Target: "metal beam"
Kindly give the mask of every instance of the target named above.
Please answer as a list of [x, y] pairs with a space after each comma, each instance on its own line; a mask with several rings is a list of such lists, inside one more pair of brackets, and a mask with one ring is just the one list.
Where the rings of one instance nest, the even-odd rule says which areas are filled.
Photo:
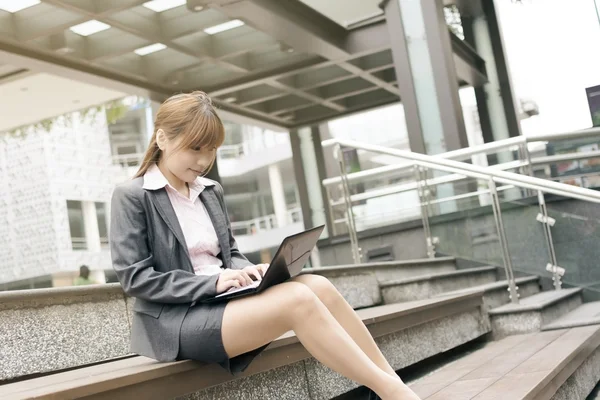
[[173, 93], [171, 89], [139, 78], [91, 65], [75, 59], [62, 57], [49, 51], [24, 47], [20, 43], [0, 38], [0, 58], [1, 62], [25, 67], [33, 71], [42, 71], [67, 78], [84, 82], [94, 85], [154, 99], [164, 99]]
[[215, 6], [213, 0], [207, 0], [205, 5], [214, 7], [233, 19], [240, 19], [251, 26], [288, 45], [300, 52], [311, 54], [316, 54], [330, 60], [341, 59], [351, 55], [344, 47], [344, 43], [347, 37], [347, 30], [298, 0], [247, 0], [232, 2]]
[[149, 44], [158, 42], [164, 44], [170, 48], [183, 54], [203, 60], [209, 60], [217, 64], [236, 72], [248, 72], [247, 70], [235, 65], [220, 60], [216, 60], [206, 54], [200, 52], [181, 45], [163, 36], [158, 26], [151, 23], [147, 23], [144, 28], [120, 21], [114, 18], [106, 17], [99, 17], [95, 12], [81, 7], [81, 5], [75, 5], [64, 0], [42, 0], [45, 2], [64, 9], [81, 14], [90, 19], [96, 19], [123, 31], [139, 37], [148, 40]]
[[377, 33], [384, 31], [380, 23], [374, 26], [362, 28], [355, 32], [351, 33], [336, 23], [330, 20], [298, 0], [245, 0], [234, 2], [225, 2], [215, 5], [212, 0], [206, 0], [206, 5], [214, 7], [234, 19], [240, 19], [259, 30], [301, 52], [318, 55], [326, 59], [334, 61], [342, 68], [394, 94], [399, 95], [398, 89], [345, 61], [363, 51], [372, 51], [373, 47], [365, 37], [371, 38], [379, 43], [384, 43]]
[[[116, 28], [152, 42], [157, 42], [165, 44], [170, 48], [192, 57], [198, 58], [200, 62], [209, 60], [215, 64], [223, 66], [235, 72], [241, 72], [246, 73], [250, 71], [246, 66], [225, 61], [221, 59], [217, 59], [208, 54], [196, 50], [192, 50], [184, 46], [178, 44], [164, 37], [159, 25], [158, 29], [154, 24], [148, 24], [143, 28], [133, 26], [117, 20], [113, 18], [99, 16], [94, 10], [81, 6], [81, 4], [75, 5], [64, 0], [45, 0], [43, 1], [55, 6], [82, 14], [91, 19], [95, 19], [108, 24]], [[324, 105], [335, 110], [341, 110], [344, 109], [335, 103], [325, 101], [314, 96], [298, 91], [283, 84], [278, 84], [279, 87], [291, 94], [296, 94], [303, 97]], [[149, 67], [142, 69], [148, 72]]]
[[462, 40], [452, 32], [449, 29], [450, 39], [453, 52], [453, 57], [457, 75], [459, 79], [474, 87], [479, 87], [488, 82], [487, 71], [485, 66], [485, 62], [469, 44]]

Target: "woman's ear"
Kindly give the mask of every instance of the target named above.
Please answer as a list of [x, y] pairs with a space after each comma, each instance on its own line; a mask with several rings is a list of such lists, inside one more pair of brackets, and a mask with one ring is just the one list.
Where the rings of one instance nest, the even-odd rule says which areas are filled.
[[162, 152], [163, 150], [164, 152], [167, 140], [167, 139], [163, 130], [162, 129], [158, 129], [156, 139], [157, 145]]

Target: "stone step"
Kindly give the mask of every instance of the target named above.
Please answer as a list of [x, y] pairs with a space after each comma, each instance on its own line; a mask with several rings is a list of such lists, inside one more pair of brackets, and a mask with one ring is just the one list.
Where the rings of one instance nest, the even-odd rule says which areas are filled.
[[481, 400], [501, 399], [520, 400], [531, 399], [542, 400], [583, 399], [593, 390], [595, 383], [600, 377], [600, 368], [594, 368], [600, 362], [600, 325], [511, 336], [496, 342], [488, 343], [485, 347], [443, 367], [423, 378], [411, 383], [410, 387], [424, 400], [466, 399]]
[[546, 325], [578, 307], [582, 304], [582, 288], [574, 288], [572, 289], [553, 290], [536, 294], [520, 300], [519, 304], [515, 304], [511, 303], [489, 310], [493, 331], [493, 335], [496, 339], [511, 335], [526, 333], [536, 332], [541, 330], [542, 326]]
[[455, 259], [451, 257], [439, 257], [441, 258], [400, 261], [379, 262], [308, 269], [302, 272], [317, 274], [327, 277], [336, 287], [353, 308], [357, 309], [375, 306], [383, 303], [379, 284], [390, 281], [409, 278], [427, 274], [456, 271]]
[[600, 324], [600, 301], [596, 301], [583, 304], [577, 308], [550, 323], [543, 326], [541, 330], [549, 330], [570, 328], [589, 325]]
[[[36, 398], [40, 399], [87, 398], [116, 400], [142, 398], [146, 400], [158, 400], [175, 398], [179, 400], [204, 399], [234, 399], [241, 398], [266, 400], [293, 399], [301, 400], [333, 398], [356, 388], [357, 383], [342, 377], [313, 359], [292, 332], [288, 332], [270, 344], [266, 350], [240, 375], [232, 376], [216, 364], [204, 364], [189, 360], [163, 363], [144, 357], [139, 356], [117, 361], [74, 369], [51, 375], [0, 385], [0, 399]], [[489, 321], [481, 308], [482, 300], [477, 294], [466, 294], [457, 296], [380, 306], [358, 311], [360, 317], [373, 336], [382, 352], [395, 370], [401, 369], [485, 335], [490, 331]]]
[[471, 287], [484, 284], [494, 283], [497, 276], [496, 267], [479, 267], [447, 272], [430, 274], [404, 279], [387, 282], [380, 285], [384, 303], [388, 304], [430, 298], [443, 293]]
[[[440, 295], [440, 296], [461, 294], [475, 292], [481, 292], [483, 296], [486, 309], [491, 309], [499, 307], [510, 302], [507, 280], [503, 280], [460, 290], [448, 292]], [[540, 292], [540, 278], [537, 276], [528, 276], [515, 279], [518, 289], [518, 293], [521, 299], [531, 296]]]

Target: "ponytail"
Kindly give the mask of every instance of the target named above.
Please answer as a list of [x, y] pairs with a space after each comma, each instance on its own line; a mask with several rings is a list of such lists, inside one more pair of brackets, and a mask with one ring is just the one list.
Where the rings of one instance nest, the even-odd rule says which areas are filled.
[[160, 157], [161, 151], [159, 147], [158, 147], [156, 135], [156, 130], [155, 130], [145, 154], [139, 169], [135, 175], [134, 178], [140, 177], [144, 175], [150, 167], [153, 164], [158, 162]]

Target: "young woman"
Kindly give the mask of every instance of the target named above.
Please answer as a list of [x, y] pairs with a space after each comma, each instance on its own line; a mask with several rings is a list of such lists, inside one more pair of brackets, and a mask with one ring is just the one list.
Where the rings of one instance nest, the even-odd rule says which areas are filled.
[[316, 275], [303, 275], [255, 295], [226, 302], [206, 304], [201, 301], [234, 287], [244, 286], [261, 277], [268, 266], [251, 264], [238, 249], [232, 234], [220, 184], [203, 177], [215, 162], [217, 149], [224, 141], [224, 127], [206, 93], [196, 92], [172, 96], [160, 106], [155, 123], [155, 130], [140, 168], [134, 179], [117, 187], [113, 193], [110, 240], [113, 265], [125, 293], [135, 298], [131, 340], [132, 352], [162, 361], [190, 359], [219, 364], [232, 373], [240, 373], [272, 341], [292, 329], [306, 349], [318, 360], [335, 371], [371, 389], [384, 399], [414, 400], [418, 398], [400, 379], [385, 359], [359, 317], [327, 279]]

